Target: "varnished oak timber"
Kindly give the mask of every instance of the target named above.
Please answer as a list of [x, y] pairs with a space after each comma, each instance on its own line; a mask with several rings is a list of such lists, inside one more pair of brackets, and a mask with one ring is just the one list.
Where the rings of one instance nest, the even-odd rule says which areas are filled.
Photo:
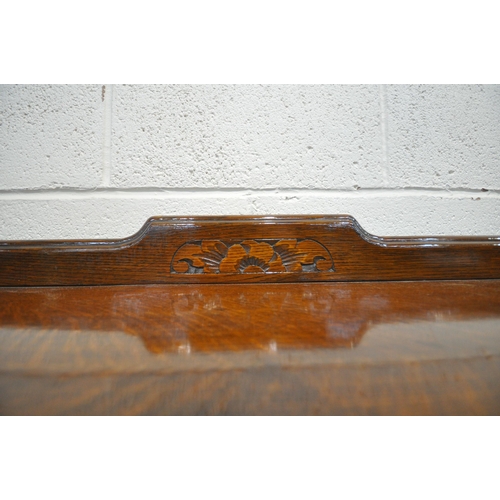
[[0, 414], [44, 414], [281, 415], [423, 415], [496, 414], [500, 413], [500, 280], [470, 280], [466, 281], [336, 283], [181, 285], [3, 288], [0, 293]]
[[0, 242], [0, 286], [122, 285], [127, 284], [285, 282], [491, 279], [500, 277], [500, 237], [471, 238], [459, 237], [384, 238], [367, 234], [351, 216], [224, 217], [152, 217], [136, 235], [121, 240], [16, 242]]
[[0, 327], [31, 330], [122, 332], [139, 338], [150, 353], [189, 351], [193, 352], [288, 349], [354, 347], [360, 342], [365, 332], [374, 325], [407, 322], [444, 320], [448, 322], [496, 318], [500, 316], [500, 291], [496, 280], [483, 281], [388, 283], [288, 284], [203, 285], [71, 287], [7, 288], [0, 290]]
[[500, 238], [434, 237], [383, 238], [367, 234], [350, 216], [285, 216], [281, 217], [158, 217], [150, 219], [138, 234], [121, 240], [38, 242], [0, 242], [0, 413], [8, 415], [138, 415], [499, 415], [500, 409]]

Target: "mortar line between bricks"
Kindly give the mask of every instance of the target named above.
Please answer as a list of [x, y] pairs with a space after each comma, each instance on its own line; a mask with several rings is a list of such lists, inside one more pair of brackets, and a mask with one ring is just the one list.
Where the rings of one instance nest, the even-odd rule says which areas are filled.
[[208, 188], [176, 188], [172, 189], [150, 188], [131, 188], [127, 189], [111, 188], [98, 188], [91, 190], [81, 190], [65, 188], [38, 190], [0, 190], [0, 200], [62, 200], [107, 199], [166, 199], [187, 198], [200, 199], [205, 197], [210, 198], [247, 198], [263, 196], [277, 198], [282, 197], [313, 198], [352, 199], [375, 198], [379, 197], [388, 198], [398, 198], [427, 196], [433, 198], [460, 199], [471, 198], [475, 200], [486, 199], [500, 199], [500, 190], [488, 190], [465, 188], [453, 188], [449, 189], [413, 187], [411, 188], [361, 188], [356, 190], [289, 188], [282, 189], [268, 188], [257, 189], [239, 188], [212, 189]]
[[113, 95], [114, 85], [108, 85], [103, 86], [104, 111], [103, 122], [103, 168], [101, 186], [106, 187], [110, 186], [111, 180], [112, 144], [112, 115]]
[[385, 186], [388, 186], [390, 174], [389, 170], [388, 147], [388, 127], [387, 108], [386, 87], [383, 83], [379, 85], [380, 109], [381, 133], [382, 166], [382, 170], [383, 178]]

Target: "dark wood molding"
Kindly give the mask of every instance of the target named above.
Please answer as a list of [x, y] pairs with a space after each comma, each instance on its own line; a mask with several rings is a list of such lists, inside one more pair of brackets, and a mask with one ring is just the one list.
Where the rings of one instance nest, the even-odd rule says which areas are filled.
[[0, 286], [124, 285], [129, 284], [278, 282], [431, 280], [500, 279], [500, 237], [378, 237], [365, 232], [354, 218], [346, 215], [318, 216], [206, 217], [156, 217], [149, 219], [140, 231], [131, 237], [115, 240], [0, 242]]

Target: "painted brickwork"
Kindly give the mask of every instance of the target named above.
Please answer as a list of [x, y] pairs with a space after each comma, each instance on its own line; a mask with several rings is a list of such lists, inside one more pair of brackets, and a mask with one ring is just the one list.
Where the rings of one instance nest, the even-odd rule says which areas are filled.
[[462, 234], [500, 234], [500, 86], [460, 85], [419, 86], [385, 85], [156, 85], [8, 86], [0, 86], [0, 239], [81, 238], [121, 237], [135, 232], [150, 215], [164, 215], [326, 213], [347, 213], [355, 216], [367, 231], [382, 235]]

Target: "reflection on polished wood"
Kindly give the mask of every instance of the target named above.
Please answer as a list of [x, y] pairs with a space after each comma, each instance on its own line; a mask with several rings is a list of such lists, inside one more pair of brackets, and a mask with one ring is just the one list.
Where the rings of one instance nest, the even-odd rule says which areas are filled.
[[172, 352], [185, 349], [191, 352], [228, 351], [255, 349], [298, 349], [328, 347], [352, 347], [358, 344], [368, 328], [376, 324], [405, 323], [420, 321], [460, 321], [476, 319], [495, 318], [500, 315], [500, 294], [496, 281], [470, 282], [418, 282], [310, 284], [222, 285], [121, 286], [117, 287], [71, 287], [0, 289], [0, 327], [112, 332], [120, 331], [140, 338], [151, 353]]
[[199, 217], [154, 217], [136, 235], [120, 240], [82, 241], [0, 242], [0, 414], [500, 414], [500, 237], [430, 237], [385, 238], [367, 234], [351, 216]]
[[4, 414], [464, 414], [499, 414], [500, 404], [500, 280], [473, 280], [465, 281], [337, 283], [113, 286], [89, 287], [7, 288], [0, 289], [0, 412]]

